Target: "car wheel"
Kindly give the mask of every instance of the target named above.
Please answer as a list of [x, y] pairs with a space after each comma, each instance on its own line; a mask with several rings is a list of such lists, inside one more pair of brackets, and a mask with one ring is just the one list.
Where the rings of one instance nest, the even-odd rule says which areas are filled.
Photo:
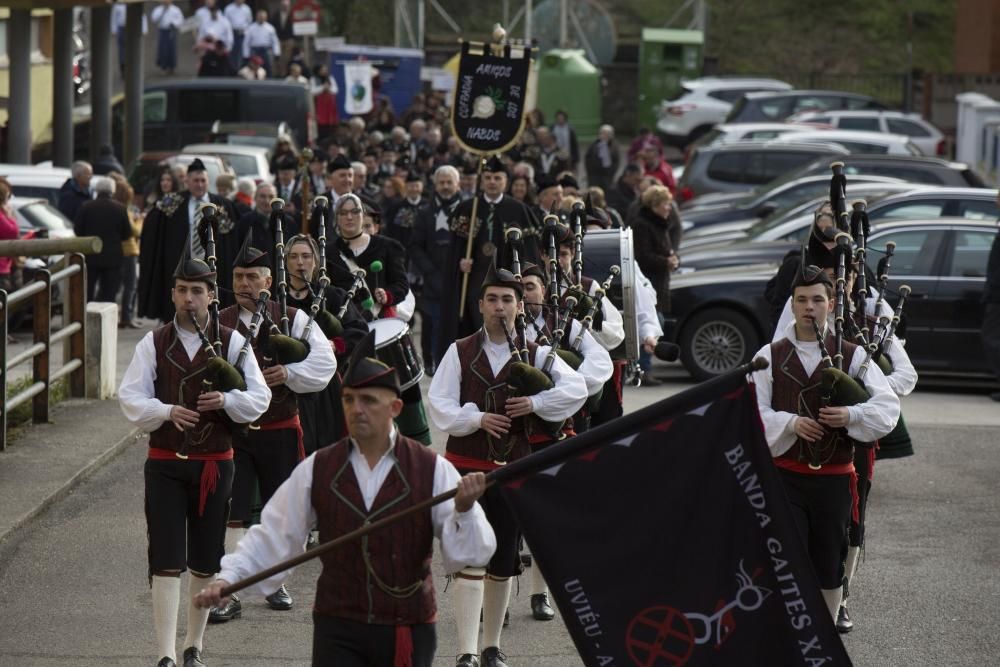
[[749, 319], [740, 313], [731, 309], [715, 308], [697, 314], [685, 325], [680, 337], [681, 362], [697, 381], [707, 380], [732, 370], [749, 361], [760, 346], [758, 334]]

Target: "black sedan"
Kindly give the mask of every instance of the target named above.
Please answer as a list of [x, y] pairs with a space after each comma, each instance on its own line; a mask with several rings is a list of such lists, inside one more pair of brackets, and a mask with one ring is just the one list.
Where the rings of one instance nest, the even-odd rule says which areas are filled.
[[[896, 304], [899, 286], [906, 283], [913, 290], [905, 305], [907, 324], [907, 350], [916, 369], [925, 376], [994, 382], [992, 375], [984, 366], [980, 331], [982, 320], [981, 298], [988, 255], [998, 228], [996, 222], [949, 218], [872, 223], [868, 260], [872, 270], [882, 254], [878, 253], [890, 240], [896, 244], [887, 293], [889, 304]], [[777, 272], [777, 261], [706, 270], [677, 276], [671, 280], [672, 312], [664, 325], [665, 339], [679, 344], [683, 366], [699, 381], [714, 377], [750, 360], [755, 352], [771, 338], [773, 327], [763, 295], [766, 282]]]

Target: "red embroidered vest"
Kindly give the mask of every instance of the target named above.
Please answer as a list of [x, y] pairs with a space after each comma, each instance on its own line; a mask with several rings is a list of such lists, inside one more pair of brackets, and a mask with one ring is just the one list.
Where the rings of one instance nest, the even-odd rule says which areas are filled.
[[[271, 387], [272, 396], [267, 411], [257, 420], [257, 424], [267, 424], [286, 420], [298, 414], [296, 394], [283, 384], [275, 387]], [[250, 339], [249, 329], [239, 317], [239, 305], [232, 305], [220, 311], [219, 316], [222, 325], [236, 330], [246, 338]], [[274, 365], [274, 360], [265, 356], [260, 344], [260, 336], [255, 339], [251, 339], [252, 350], [261, 369]], [[275, 323], [280, 322], [280, 310], [276, 301], [267, 301], [267, 316]], [[289, 322], [293, 322], [298, 309], [291, 306], [287, 307]], [[259, 331], [268, 326], [266, 322], [262, 321]]]
[[[407, 625], [435, 622], [436, 606], [431, 567], [434, 534], [430, 508], [322, 556], [323, 569], [318, 580], [314, 610], [318, 613], [365, 623], [389, 625]], [[323, 543], [357, 529], [368, 523], [399, 512], [432, 497], [437, 454], [420, 443], [399, 435], [393, 448], [396, 464], [379, 490], [370, 510], [366, 510], [350, 458], [352, 445], [348, 437], [320, 450], [315, 455], [311, 501], [318, 518], [319, 540]]]
[[[203, 385], [208, 357], [201, 345], [194, 358], [190, 359], [174, 328], [174, 323], [170, 322], [153, 331], [156, 365], [156, 377], [154, 383], [155, 397], [164, 403], [196, 410], [198, 396], [205, 389]], [[231, 447], [230, 423], [222, 409], [200, 414], [199, 423], [186, 434], [178, 430], [170, 420], [166, 421], [157, 429], [150, 433], [149, 447], [181, 452], [186, 438], [190, 438], [188, 450], [191, 454], [218, 453], [228, 451]], [[220, 326], [223, 358], [228, 355], [232, 329]]]
[[[770, 345], [773, 370], [772, 408], [777, 410], [818, 419], [823, 391], [821, 381], [822, 363], [818, 365], [811, 375], [807, 376], [793, 344], [787, 337]], [[847, 436], [845, 428], [828, 430], [823, 439], [815, 443], [807, 443], [798, 438], [793, 446], [779, 457], [808, 465], [811, 459], [810, 452], [816, 451], [821, 464], [842, 464], [853, 462], [854, 441]], [[844, 340], [843, 349], [845, 365], [849, 366], [857, 346]], [[827, 336], [825, 343], [827, 351], [832, 357], [835, 351], [833, 336]]]
[[[482, 342], [485, 332], [481, 331], [455, 342], [462, 370], [459, 402], [463, 405], [470, 402], [475, 403], [481, 411], [503, 414], [507, 398], [511, 396], [507, 382], [513, 357], [506, 363], [497, 376], [493, 375], [489, 360], [483, 349]], [[462, 456], [490, 462], [506, 463], [523, 457], [530, 453], [524, 417], [514, 418], [508, 433], [501, 439], [494, 438], [481, 429], [465, 436], [449, 436], [446, 445], [446, 451]], [[534, 360], [538, 346], [529, 341], [527, 345], [530, 359]]]

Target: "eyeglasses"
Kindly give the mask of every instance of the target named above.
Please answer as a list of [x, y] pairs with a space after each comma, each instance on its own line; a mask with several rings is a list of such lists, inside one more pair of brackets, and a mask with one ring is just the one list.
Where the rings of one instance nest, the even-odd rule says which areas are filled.
[[344, 208], [337, 211], [338, 217], [358, 217], [360, 214], [360, 210], [356, 208], [352, 208], [348, 209]]
[[297, 253], [293, 253], [286, 256], [289, 261], [298, 261], [300, 260], [305, 261], [309, 261], [314, 258], [314, 254], [310, 252], [311, 253], [304, 253], [299, 254]]

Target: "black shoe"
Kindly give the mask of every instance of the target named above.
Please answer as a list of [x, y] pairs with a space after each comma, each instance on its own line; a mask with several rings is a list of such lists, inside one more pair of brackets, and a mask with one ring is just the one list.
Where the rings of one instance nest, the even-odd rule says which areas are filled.
[[533, 619], [541, 621], [549, 621], [554, 619], [555, 615], [555, 611], [550, 605], [547, 593], [531, 594], [530, 600]]
[[655, 377], [650, 373], [646, 373], [643, 377], [642, 382], [642, 386], [646, 386], [650, 387], [659, 386], [663, 384], [663, 382]]
[[208, 623], [223, 623], [233, 619], [241, 618], [242, 608], [240, 600], [236, 595], [232, 595], [229, 602], [221, 607], [215, 607], [210, 610], [208, 618]]
[[156, 667], [177, 667], [175, 661], [167, 657], [161, 658]]
[[992, 400], [1000, 402], [1000, 392], [994, 392], [989, 395]]
[[853, 628], [853, 623], [848, 614], [846, 604], [841, 604], [839, 608], [836, 623], [837, 630], [841, 633], [844, 634], [851, 632]]
[[473, 654], [462, 654], [457, 657], [456, 667], [480, 667], [480, 662], [478, 657]]
[[424, 364], [424, 372], [426, 376], [432, 377], [436, 370], [434, 364]]
[[293, 601], [290, 595], [283, 584], [278, 590], [265, 598], [268, 606], [273, 610], [286, 611], [292, 609]]
[[481, 654], [482, 667], [509, 667], [505, 661], [507, 657], [496, 647], [486, 647]]
[[201, 660], [200, 650], [192, 646], [184, 650], [183, 655], [183, 667], [206, 667], [205, 663]]

